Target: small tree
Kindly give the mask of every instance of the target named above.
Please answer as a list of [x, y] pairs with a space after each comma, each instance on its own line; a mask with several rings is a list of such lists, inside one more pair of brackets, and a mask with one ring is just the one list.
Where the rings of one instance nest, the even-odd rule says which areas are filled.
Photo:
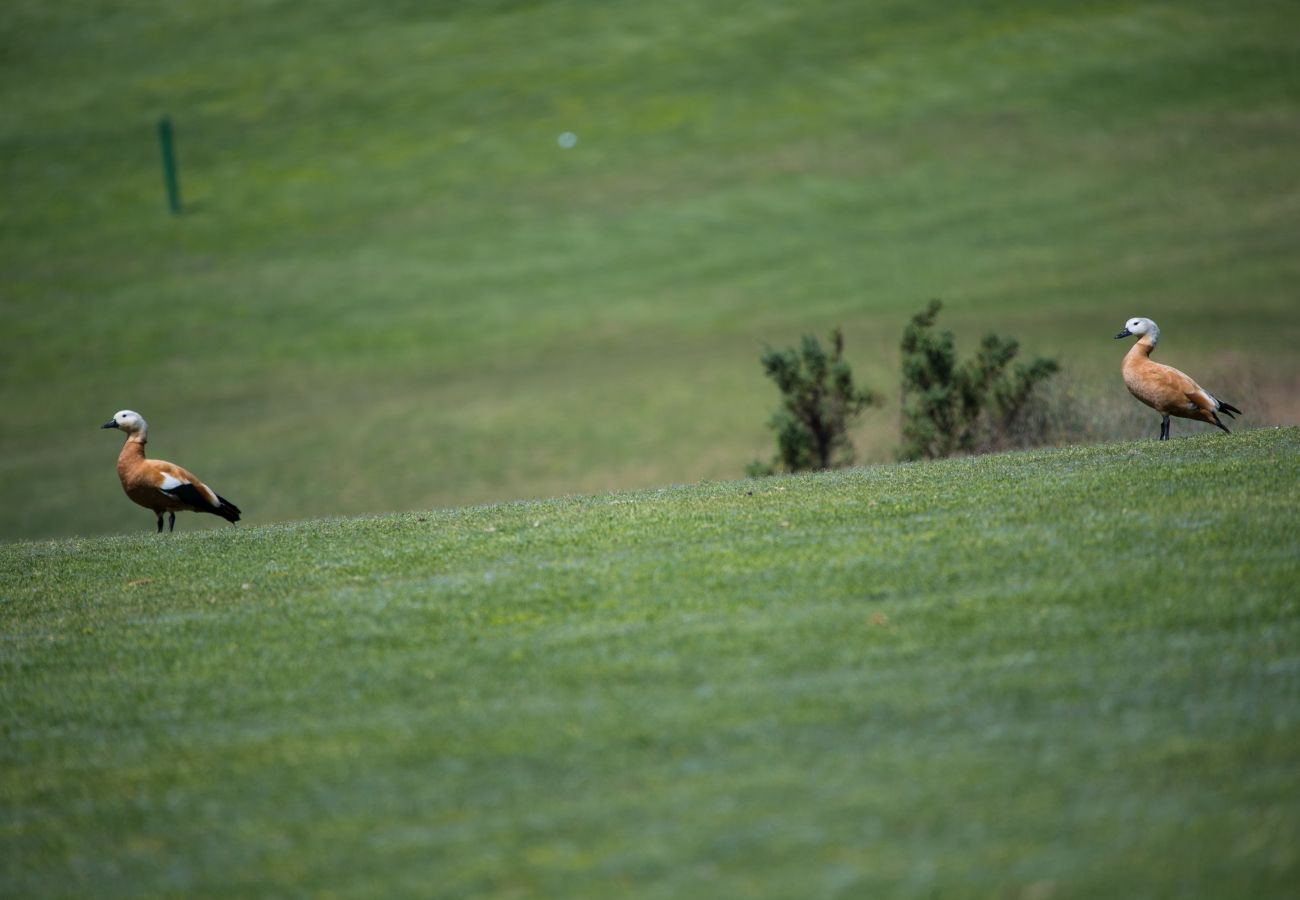
[[914, 315], [904, 332], [902, 343], [902, 447], [899, 454], [902, 459], [934, 458], [1033, 443], [1032, 438], [1022, 426], [1036, 387], [1060, 370], [1053, 359], [1035, 358], [1029, 365], [1017, 364], [1008, 372], [1008, 367], [1019, 352], [1018, 341], [987, 334], [974, 358], [959, 366], [951, 332], [934, 333], [932, 329], [943, 303], [932, 299], [926, 310]]
[[816, 336], [804, 335], [800, 349], [775, 350], [769, 347], [760, 358], [764, 371], [776, 384], [782, 395], [782, 403], [768, 423], [777, 434], [778, 451], [771, 463], [752, 462], [747, 469], [750, 475], [769, 475], [782, 470], [790, 472], [833, 468], [852, 464], [855, 454], [848, 430], [851, 421], [869, 406], [878, 404], [881, 400], [873, 391], [855, 388], [850, 366], [843, 358], [843, 335], [838, 326], [830, 336], [832, 351], [828, 354]]

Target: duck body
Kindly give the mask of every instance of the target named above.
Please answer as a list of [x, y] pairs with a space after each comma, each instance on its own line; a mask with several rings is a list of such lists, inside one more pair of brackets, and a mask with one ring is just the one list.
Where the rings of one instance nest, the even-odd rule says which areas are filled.
[[156, 513], [158, 532], [162, 531], [164, 512], [169, 515], [169, 530], [174, 529], [175, 512], [188, 511], [218, 515], [232, 523], [239, 520], [241, 512], [237, 506], [219, 495], [189, 471], [171, 462], [146, 458], [147, 425], [138, 413], [124, 409], [102, 428], [118, 428], [128, 434], [117, 461], [117, 472], [125, 494], [135, 503]]
[[1230, 417], [1240, 413], [1239, 409], [1216, 398], [1182, 371], [1149, 359], [1158, 341], [1159, 330], [1153, 321], [1143, 318], [1129, 320], [1124, 330], [1116, 335], [1117, 339], [1135, 334], [1141, 336], [1124, 357], [1122, 368], [1123, 379], [1128, 390], [1136, 398], [1163, 415], [1160, 439], [1164, 440], [1169, 438], [1169, 418], [1173, 416], [1203, 421], [1230, 433], [1219, 417], [1219, 411]]

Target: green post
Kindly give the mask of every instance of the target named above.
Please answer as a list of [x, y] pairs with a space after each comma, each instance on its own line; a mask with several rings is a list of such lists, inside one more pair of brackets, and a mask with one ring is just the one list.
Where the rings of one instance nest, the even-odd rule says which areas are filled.
[[173, 131], [170, 116], [165, 116], [158, 122], [158, 130], [161, 149], [164, 179], [166, 188], [169, 207], [172, 214], [178, 216], [181, 212], [181, 204], [176, 162], [175, 157]]

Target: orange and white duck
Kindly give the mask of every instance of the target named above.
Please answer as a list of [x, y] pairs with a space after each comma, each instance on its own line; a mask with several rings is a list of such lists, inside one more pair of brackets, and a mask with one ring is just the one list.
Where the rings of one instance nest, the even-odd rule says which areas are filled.
[[1194, 419], [1212, 424], [1230, 433], [1218, 416], [1219, 411], [1231, 418], [1242, 412], [1232, 405], [1218, 399], [1202, 388], [1190, 377], [1178, 369], [1152, 361], [1150, 357], [1157, 343], [1160, 332], [1154, 320], [1143, 317], [1136, 317], [1129, 320], [1115, 339], [1138, 335], [1139, 339], [1124, 357], [1122, 368], [1124, 381], [1131, 394], [1163, 415], [1159, 440], [1169, 440], [1170, 416]]
[[162, 533], [164, 512], [168, 513], [168, 531], [174, 530], [175, 512], [185, 510], [218, 515], [232, 523], [239, 520], [241, 510], [220, 496], [186, 469], [166, 461], [146, 458], [144, 446], [147, 441], [147, 423], [141, 415], [131, 410], [121, 410], [100, 427], [105, 429], [114, 428], [126, 432], [127, 437], [118, 459], [117, 470], [123, 488], [129, 499], [157, 514], [157, 532]]

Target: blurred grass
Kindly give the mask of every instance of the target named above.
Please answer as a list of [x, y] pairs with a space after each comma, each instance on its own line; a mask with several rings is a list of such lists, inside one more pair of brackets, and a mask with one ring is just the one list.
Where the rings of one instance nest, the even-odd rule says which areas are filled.
[[[109, 3], [14, 1], [0, 11], [0, 157], [7, 195], [0, 214], [0, 398], [12, 424], [0, 436], [0, 538], [132, 530], [150, 523], [121, 497], [111, 469], [116, 444], [93, 427], [124, 406], [151, 419], [151, 452], [189, 465], [262, 522], [312, 515], [383, 511], [735, 476], [772, 441], [763, 425], [774, 400], [756, 362], [761, 347], [842, 324], [860, 380], [889, 392], [896, 383], [896, 344], [905, 318], [933, 295], [946, 299], [948, 324], [970, 341], [986, 328], [1020, 337], [1027, 352], [1058, 355], [1095, 404], [1130, 403], [1118, 381], [1117, 323], [1141, 313], [1163, 324], [1162, 358], [1197, 373], [1230, 351], [1268, 374], [1267, 391], [1296, 382], [1299, 200], [1294, 149], [1300, 133], [1300, 19], [1290, 4], [989, 2], [957, 8], [937, 3], [403, 3]], [[186, 216], [166, 215], [153, 128], [164, 111], [175, 119]], [[867, 458], [886, 459], [896, 439], [896, 407], [872, 415], [858, 438]], [[571, 151], [555, 144], [563, 130], [579, 136]]]

